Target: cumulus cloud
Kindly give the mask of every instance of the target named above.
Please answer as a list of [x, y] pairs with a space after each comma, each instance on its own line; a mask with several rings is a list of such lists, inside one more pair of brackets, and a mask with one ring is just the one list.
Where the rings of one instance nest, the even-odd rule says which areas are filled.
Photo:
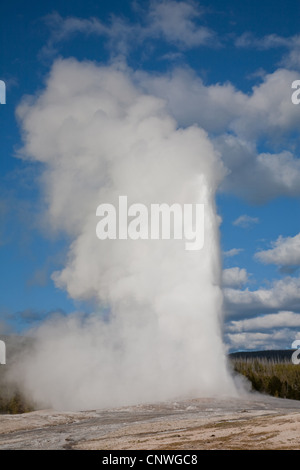
[[235, 288], [240, 287], [245, 284], [248, 280], [248, 274], [245, 268], [242, 269], [238, 267], [234, 267], [223, 270], [222, 282], [224, 287], [231, 287]]
[[175, 118], [180, 125], [185, 126], [192, 125], [196, 123], [212, 134], [224, 132], [245, 106], [247, 99], [246, 95], [239, 91], [230, 83], [205, 85], [202, 79], [196, 75], [194, 71], [186, 67], [173, 69], [169, 74], [160, 75], [160, 74], [153, 75], [138, 71], [137, 76], [140, 80], [143, 87], [149, 92], [166, 100], [169, 111]]
[[292, 105], [291, 100], [291, 85], [297, 76], [297, 72], [284, 69], [278, 69], [274, 72], [266, 75], [262, 83], [253, 87], [252, 94], [248, 97], [245, 109], [241, 110], [239, 118], [232, 123], [232, 127], [240, 137], [249, 139], [253, 138], [256, 139], [264, 134], [268, 136], [274, 141], [286, 132], [290, 132], [298, 127], [300, 118], [296, 106]]
[[105, 25], [98, 19], [94, 17], [88, 19], [84, 19], [76, 17], [70, 17], [64, 18], [56, 12], [47, 15], [44, 19], [48, 26], [52, 31], [53, 36], [53, 40], [58, 42], [68, 38], [74, 34], [78, 33], [90, 35], [90, 34], [103, 35], [108, 34], [109, 28]]
[[224, 288], [227, 317], [247, 317], [255, 315], [259, 312], [260, 314], [267, 313], [271, 313], [275, 310], [290, 310], [299, 313], [300, 311], [300, 278], [290, 277], [288, 276], [282, 279], [274, 281], [270, 288], [262, 288], [252, 291], [248, 289], [241, 290], [229, 288]]
[[300, 233], [293, 237], [284, 237], [280, 236], [273, 244], [272, 248], [268, 250], [264, 250], [256, 253], [255, 256], [256, 259], [266, 264], [275, 264], [281, 266], [300, 266]]
[[300, 314], [288, 311], [280, 311], [277, 313], [263, 315], [252, 318], [241, 320], [228, 322], [226, 326], [226, 331], [232, 333], [255, 331], [258, 332], [262, 330], [270, 330], [276, 328], [300, 328]]
[[261, 51], [266, 50], [277, 48], [282, 48], [286, 49], [286, 51], [281, 59], [280, 63], [286, 67], [290, 68], [294, 68], [298, 69], [300, 65], [299, 57], [300, 45], [300, 36], [296, 35], [287, 37], [285, 37], [275, 34], [270, 34], [259, 38], [250, 32], [245, 32], [240, 36], [236, 38], [235, 43], [236, 47], [241, 48], [254, 48]]
[[181, 48], [189, 48], [202, 45], [217, 45], [217, 40], [216, 35], [213, 31], [206, 27], [197, 23], [197, 20], [201, 17], [203, 13], [196, 2], [192, 1], [179, 1], [166, 0], [162, 1], [151, 1], [148, 19], [150, 25], [148, 34], [158, 34], [165, 38], [169, 43], [173, 43], [177, 45]]
[[259, 218], [249, 216], [245, 214], [240, 216], [235, 220], [233, 221], [233, 225], [243, 228], [248, 228], [258, 223], [259, 223]]
[[166, 98], [171, 112], [179, 123], [183, 125], [190, 125], [196, 122], [210, 132], [222, 134], [229, 131], [234, 132], [236, 136], [243, 140], [251, 140], [255, 141], [263, 135], [267, 135], [274, 142], [286, 132], [291, 132], [299, 127], [300, 119], [297, 107], [291, 103], [291, 83], [298, 78], [297, 72], [284, 69], [279, 69], [274, 72], [264, 76], [262, 83], [254, 86], [250, 94], [246, 94], [236, 89], [230, 82], [206, 85], [191, 69], [174, 69], [169, 75], [148, 76], [143, 74], [143, 82], [149, 91]]
[[269, 180], [273, 181], [273, 191], [275, 190], [278, 195], [284, 195], [297, 196], [299, 193], [300, 169], [300, 162], [299, 158], [295, 158], [290, 152], [285, 151], [278, 154], [272, 154], [266, 153], [258, 155], [258, 164], [262, 171], [262, 174], [269, 174]]
[[97, 18], [85, 18], [71, 17], [63, 18], [59, 13], [55, 12], [44, 17], [44, 21], [49, 28], [50, 34], [48, 41], [43, 47], [40, 52], [40, 57], [46, 57], [54, 55], [57, 53], [57, 48], [60, 43], [69, 39], [76, 34], [80, 33], [88, 36], [93, 35], [108, 37], [111, 35], [111, 29], [103, 23]]
[[[227, 168], [227, 175], [221, 187], [223, 191], [230, 192], [256, 203], [261, 203], [278, 196], [300, 196], [300, 171], [297, 150], [299, 139], [295, 136], [300, 124], [300, 114], [297, 108], [291, 101], [291, 83], [298, 78], [297, 71], [285, 69], [283, 65], [272, 73], [262, 75], [260, 83], [253, 87], [251, 93], [243, 93], [228, 82], [205, 85], [202, 79], [188, 68], [177, 68], [166, 74], [159, 74], [136, 72], [135, 78], [146, 92], [166, 100], [168, 111], [182, 127], [196, 124], [205, 129], [213, 138], [216, 151], [220, 153]], [[97, 18], [63, 18], [56, 13], [49, 16], [47, 20], [51, 30], [51, 36], [46, 47], [50, 52], [60, 42], [66, 40], [76, 33], [98, 36], [105, 39], [112, 57], [119, 55], [127, 57], [132, 47], [151, 41], [151, 50], [155, 49], [155, 40], [163, 40], [175, 47], [164, 59], [174, 60], [182, 50], [194, 47], [219, 45], [219, 41], [215, 33], [202, 24], [204, 12], [194, 1], [185, 2], [167, 0], [150, 2], [147, 8], [137, 8], [140, 14], [139, 22], [131, 22], [113, 15], [109, 23], [104, 23]], [[252, 44], [263, 49], [274, 47], [289, 47], [290, 54], [298, 48], [299, 37], [283, 38], [274, 34], [259, 40], [248, 34], [237, 39], [237, 46], [248, 47]], [[267, 139], [271, 151], [262, 153], [258, 151], [258, 143]]]
[[287, 328], [282, 329], [263, 333], [259, 332], [255, 332], [229, 333], [226, 337], [228, 346], [232, 350], [266, 350], [287, 349], [291, 348], [292, 342], [297, 338], [298, 334]]
[[285, 349], [290, 348], [293, 341], [300, 335], [299, 331], [300, 325], [300, 314], [298, 308], [298, 312], [280, 310], [275, 313], [266, 313], [269, 309], [261, 302], [257, 310], [251, 314], [249, 310], [248, 313], [249, 318], [228, 321], [225, 326], [225, 331], [224, 338], [228, 348], [232, 351], [242, 349], [247, 350], [256, 349], [260, 350], [273, 349]]
[[288, 68], [292, 69], [299, 70], [300, 66], [299, 53], [300, 55], [300, 37], [299, 35], [294, 37], [290, 47], [287, 54], [284, 55], [281, 61], [281, 65]]
[[[206, 85], [194, 72], [188, 69], [177, 68], [168, 74], [152, 76], [152, 74], [140, 73], [135, 74], [147, 91], [166, 100], [169, 111], [182, 126], [197, 124], [204, 128], [212, 137], [216, 151], [220, 153], [228, 171], [221, 188], [224, 192], [230, 192], [259, 204], [280, 195], [300, 196], [300, 177], [299, 160], [294, 148], [289, 150], [290, 143], [288, 137], [300, 127], [300, 115], [297, 108], [291, 101], [291, 84], [297, 77], [297, 72], [281, 69], [263, 77], [263, 82], [254, 87], [251, 94], [245, 94], [233, 87], [230, 83]], [[280, 145], [287, 148], [279, 152], [259, 153], [256, 146], [261, 138], [268, 139], [270, 148], [276, 148]]]
[[224, 180], [221, 187], [224, 192], [233, 193], [246, 199], [254, 203], [260, 204], [279, 196], [299, 197], [300, 193], [300, 160], [289, 151], [284, 151], [280, 153], [267, 153], [259, 154], [249, 142], [232, 135], [227, 134], [218, 137], [214, 140], [215, 148], [222, 156], [224, 163], [229, 170], [228, 176]]
[[236, 256], [243, 251], [245, 251], [241, 248], [233, 248], [229, 250], [223, 252], [223, 256], [226, 257], [231, 257]]
[[50, 37], [41, 54], [46, 55], [53, 54], [60, 43], [69, 39], [76, 34], [92, 35], [104, 38], [112, 55], [120, 54], [128, 55], [133, 48], [150, 40], [160, 39], [181, 50], [202, 46], [218, 47], [219, 43], [216, 33], [209, 28], [201, 24], [201, 19], [204, 13], [197, 3], [192, 0], [183, 2], [170, 0], [152, 0], [144, 10], [140, 7], [135, 9], [142, 12], [142, 20], [131, 23], [124, 18], [112, 15], [109, 22], [105, 23], [96, 17], [87, 18], [69, 17], [64, 18], [56, 12], [46, 16], [45, 21], [50, 30]]

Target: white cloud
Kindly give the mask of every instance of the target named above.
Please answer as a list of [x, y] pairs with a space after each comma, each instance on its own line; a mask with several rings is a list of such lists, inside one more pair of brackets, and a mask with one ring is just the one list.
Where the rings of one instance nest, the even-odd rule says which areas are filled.
[[197, 20], [202, 16], [203, 12], [199, 9], [199, 5], [193, 1], [182, 1], [165, 0], [161, 1], [151, 1], [148, 17], [148, 21], [149, 25], [147, 35], [161, 35], [167, 42], [176, 44], [181, 48], [190, 48], [203, 45], [217, 45], [217, 41], [216, 34], [207, 27], [197, 24]]
[[235, 321], [228, 322], [226, 325], [226, 331], [230, 333], [239, 333], [245, 331], [247, 332], [252, 331], [260, 332], [262, 330], [270, 330], [276, 328], [300, 328], [300, 314], [288, 311], [280, 311], [277, 313], [269, 314], [247, 319]]
[[111, 29], [96, 18], [90, 18], [86, 19], [75, 17], [70, 17], [64, 18], [56, 12], [54, 12], [44, 17], [44, 20], [50, 31], [50, 36], [46, 44], [42, 49], [40, 53], [40, 57], [51, 56], [57, 52], [56, 48], [60, 42], [67, 40], [74, 35], [79, 33], [87, 35], [93, 35], [110, 37], [111, 33]]
[[300, 278], [287, 277], [281, 280], [274, 281], [272, 285], [268, 288], [260, 288], [254, 291], [247, 289], [242, 290], [235, 288], [224, 288], [226, 310], [228, 319], [225, 325], [225, 340], [230, 350], [247, 349], [281, 349], [289, 348], [297, 333], [300, 328]]
[[234, 267], [223, 270], [222, 279], [222, 283], [224, 287], [231, 287], [235, 288], [240, 287], [246, 283], [247, 283], [248, 279], [248, 274], [245, 268], [242, 269], [238, 267]]
[[298, 197], [300, 194], [300, 160], [287, 150], [277, 154], [266, 153], [258, 155], [254, 147], [249, 142], [232, 135], [223, 135], [216, 138], [214, 142], [216, 149], [222, 156], [225, 165], [230, 170], [228, 175], [222, 184], [222, 190], [226, 192], [230, 192], [243, 197], [255, 203], [262, 203], [279, 196], [286, 195], [292, 197]]
[[75, 33], [88, 34], [103, 35], [109, 33], [109, 28], [105, 25], [98, 19], [94, 17], [94, 18], [85, 19], [76, 17], [70, 17], [64, 18], [56, 12], [46, 16], [45, 20], [47, 24], [51, 29], [54, 37], [53, 39], [57, 41], [61, 41], [68, 38]]
[[253, 33], [249, 32], [245, 32], [240, 36], [236, 38], [235, 43], [236, 46], [242, 48], [255, 48], [261, 50], [268, 50], [274, 48], [283, 47], [287, 48], [291, 47], [291, 46], [295, 39], [294, 37], [283, 37], [276, 34], [271, 34], [260, 38], [256, 37]]
[[256, 253], [255, 258], [260, 261], [266, 264], [275, 264], [281, 266], [291, 266], [300, 265], [300, 233], [293, 237], [284, 237], [280, 236], [273, 244], [273, 248], [268, 250], [261, 251]]
[[[291, 83], [299, 78], [296, 71], [281, 68], [272, 73], [263, 75], [262, 82], [252, 88], [252, 93], [243, 93], [228, 82], [207, 85], [191, 70], [185, 68], [172, 70], [169, 74], [159, 75], [136, 72], [135, 77], [146, 92], [160, 97], [166, 101], [169, 113], [175, 118], [179, 126], [185, 127], [196, 124], [202, 127], [213, 136], [216, 151], [220, 152], [228, 172], [221, 189], [246, 198], [252, 202], [260, 203], [281, 195], [300, 196], [300, 164], [294, 144], [289, 137], [294, 132], [298, 132], [300, 124], [300, 114], [297, 106], [291, 103]], [[218, 40], [214, 32], [201, 25], [203, 11], [196, 2], [191, 1], [185, 2], [167, 0], [163, 1], [152, 1], [146, 9], [140, 8], [140, 22], [131, 23], [118, 17], [112, 17], [109, 24], [105, 24], [97, 18], [63, 18], [56, 14], [50, 15], [47, 20], [52, 32], [46, 49], [53, 50], [59, 42], [67, 39], [75, 33], [94, 35], [105, 38], [113, 57], [120, 56], [125, 57], [133, 47], [150, 39], [162, 39], [178, 48], [170, 52], [169, 59], [178, 57], [178, 50], [202, 45], [213, 46], [218, 44]], [[290, 54], [295, 49], [300, 41], [298, 36], [291, 38], [282, 38], [276, 35], [270, 35], [258, 40], [248, 34], [239, 38], [238, 44], [245, 47], [251, 45], [266, 49], [279, 46], [290, 47]], [[261, 138], [268, 139], [270, 151], [262, 153], [257, 152], [257, 143]], [[277, 151], [272, 152], [272, 144]]]
[[291, 83], [298, 78], [297, 72], [284, 69], [279, 69], [263, 77], [263, 82], [258, 85], [254, 86], [250, 94], [245, 94], [238, 90], [230, 83], [204, 85], [203, 81], [192, 71], [187, 69], [174, 69], [169, 75], [159, 75], [155, 76], [144, 74], [142, 81], [149, 91], [167, 100], [170, 111], [181, 125], [191, 125], [196, 122], [210, 132], [214, 134], [221, 134], [233, 131], [238, 138], [245, 141], [256, 140], [263, 135], [267, 135], [274, 143], [286, 133], [298, 129], [300, 124], [300, 117], [297, 107], [291, 103]]
[[276, 34], [272, 34], [259, 38], [249, 32], [247, 32], [236, 38], [235, 43], [236, 47], [245, 48], [254, 48], [258, 50], [268, 50], [276, 48], [284, 48], [288, 51], [283, 55], [283, 57], [280, 62], [280, 64], [290, 68], [299, 68], [300, 64], [299, 56], [300, 48], [300, 35], [296, 35], [288, 37], [280, 36]]
[[[291, 103], [291, 83], [298, 78], [296, 72], [281, 69], [265, 76], [262, 83], [253, 88], [252, 94], [247, 95], [234, 88], [230, 83], [207, 85], [189, 69], [175, 69], [170, 74], [155, 75], [137, 72], [136, 76], [145, 90], [166, 100], [169, 111], [182, 127], [197, 123], [213, 136], [213, 141], [216, 149], [220, 154], [228, 171], [227, 176], [222, 184], [222, 190], [236, 194], [256, 203], [260, 203], [281, 195], [300, 196], [300, 163], [294, 148], [288, 149], [291, 142], [288, 137], [300, 127], [300, 114], [296, 106]], [[257, 143], [262, 137], [268, 139], [270, 150], [273, 144], [276, 149], [280, 146], [287, 149], [279, 152], [259, 153], [257, 149]]]
[[223, 252], [223, 256], [226, 257], [231, 257], [236, 256], [243, 251], [245, 251], [241, 248], [234, 248]]
[[244, 109], [241, 109], [237, 119], [232, 122], [231, 127], [240, 138], [251, 139], [257, 139], [263, 135], [267, 136], [274, 142], [282, 137], [285, 132], [290, 132], [299, 128], [300, 120], [300, 114], [296, 106], [291, 103], [291, 83], [298, 78], [297, 72], [284, 69], [277, 69], [276, 71], [265, 76], [262, 83], [253, 87], [252, 94], [248, 96]]
[[258, 218], [249, 216], [244, 214], [244, 215], [239, 216], [236, 220], [233, 221], [233, 225], [243, 228], [248, 228], [254, 225], [255, 224], [259, 223], [259, 219]]
[[232, 351], [243, 350], [263, 350], [286, 349], [290, 349], [292, 343], [297, 336], [296, 332], [287, 328], [266, 333], [256, 332], [247, 332], [230, 334], [226, 335], [226, 341], [229, 347]]
[[299, 70], [300, 66], [300, 36], [296, 36], [287, 54], [282, 57], [281, 64], [283, 66], [292, 69]]
[[296, 158], [289, 152], [286, 151], [279, 154], [272, 154], [266, 153], [258, 155], [258, 164], [262, 171], [262, 174], [268, 174], [271, 181], [273, 181], [274, 187], [277, 187], [277, 195], [281, 194], [298, 195], [299, 193], [300, 171], [300, 159]]
[[196, 123], [205, 129], [205, 130], [214, 134], [222, 133], [229, 127], [231, 122], [237, 117], [245, 107], [248, 97], [236, 89], [231, 83], [217, 84], [206, 86], [201, 79], [190, 68], [177, 68], [168, 74], [160, 75], [155, 75], [138, 72], [137, 76], [145, 90], [158, 96], [167, 101], [167, 105], [170, 112], [181, 126], [193, 125]]
[[119, 54], [127, 55], [137, 44], [141, 45], [148, 40], [160, 39], [180, 49], [186, 49], [203, 46], [217, 47], [219, 44], [216, 33], [207, 27], [198, 23], [204, 12], [194, 0], [181, 2], [172, 0], [154, 0], [149, 3], [149, 7], [143, 11], [139, 8], [144, 18], [138, 22], [131, 23], [123, 18], [112, 15], [109, 24], [105, 24], [98, 18], [93, 17], [89, 18], [68, 17], [64, 18], [56, 12], [46, 16], [45, 20], [50, 30], [50, 37], [47, 44], [42, 50], [41, 55], [52, 55], [56, 50], [58, 43], [69, 39], [72, 35], [77, 34], [93, 35], [106, 38], [112, 57]]
[[227, 317], [247, 317], [255, 315], [259, 312], [261, 314], [274, 312], [274, 310], [290, 310], [299, 313], [300, 311], [300, 278], [290, 277], [288, 276], [282, 279], [274, 281], [270, 288], [260, 288], [254, 291], [250, 291], [249, 289], [241, 290], [229, 288], [224, 289]]

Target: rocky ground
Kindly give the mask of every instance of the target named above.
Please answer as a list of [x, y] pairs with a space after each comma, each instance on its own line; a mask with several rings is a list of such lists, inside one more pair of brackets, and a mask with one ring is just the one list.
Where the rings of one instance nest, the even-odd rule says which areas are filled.
[[37, 411], [20, 415], [0, 415], [0, 450], [9, 449], [25, 450], [30, 449], [80, 449], [103, 450], [165, 450], [240, 449], [299, 449], [300, 421], [300, 401], [280, 399], [255, 394], [239, 399], [225, 399], [202, 398], [175, 402], [135, 406], [106, 410], [96, 410], [77, 412], [68, 412], [48, 410]]

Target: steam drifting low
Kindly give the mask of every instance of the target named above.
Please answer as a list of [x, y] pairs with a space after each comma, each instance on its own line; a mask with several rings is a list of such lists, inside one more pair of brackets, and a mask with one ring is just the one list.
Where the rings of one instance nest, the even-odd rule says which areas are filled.
[[[171, 399], [187, 396], [229, 395], [235, 393], [235, 387], [227, 369], [221, 334], [222, 312], [221, 271], [218, 222], [214, 201], [215, 192], [224, 175], [224, 169], [205, 132], [195, 125], [181, 130], [167, 111], [163, 100], [143, 93], [127, 67], [103, 66], [72, 60], [58, 60], [53, 66], [44, 91], [33, 100], [24, 101], [18, 108], [18, 115], [24, 134], [23, 158], [44, 163], [44, 171], [41, 180], [46, 205], [45, 216], [50, 231], [67, 233], [71, 240], [66, 265], [52, 276], [57, 287], [65, 289], [72, 298], [83, 300], [96, 299], [99, 311], [90, 316], [71, 315], [67, 317], [51, 319], [34, 332], [37, 341], [35, 351], [22, 359], [14, 373], [25, 389], [36, 400], [58, 408], [86, 409]], [[148, 207], [152, 204], [205, 204], [204, 247], [198, 251], [184, 250], [184, 240], [98, 240], [95, 231], [97, 222], [96, 207], [102, 203], [118, 204], [119, 195], [127, 195], [128, 204], [139, 203]]]

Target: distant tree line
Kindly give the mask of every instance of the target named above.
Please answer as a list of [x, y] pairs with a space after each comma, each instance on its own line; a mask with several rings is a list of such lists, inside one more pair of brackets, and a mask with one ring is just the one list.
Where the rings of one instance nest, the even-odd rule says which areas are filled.
[[23, 352], [28, 348], [33, 346], [33, 342], [30, 338], [26, 338], [21, 336], [15, 336], [1, 335], [1, 340], [5, 341], [6, 347], [6, 365], [0, 365], [0, 414], [17, 414], [32, 411], [36, 408], [27, 397], [22, 392], [19, 387], [8, 378], [10, 369], [14, 362], [18, 361], [18, 357], [22, 357]]
[[251, 382], [253, 390], [263, 393], [269, 394], [276, 397], [300, 400], [300, 365], [292, 364], [291, 359], [286, 360], [270, 358], [262, 357], [246, 357], [242, 358], [234, 356], [231, 359], [234, 370], [238, 373], [243, 375]]

